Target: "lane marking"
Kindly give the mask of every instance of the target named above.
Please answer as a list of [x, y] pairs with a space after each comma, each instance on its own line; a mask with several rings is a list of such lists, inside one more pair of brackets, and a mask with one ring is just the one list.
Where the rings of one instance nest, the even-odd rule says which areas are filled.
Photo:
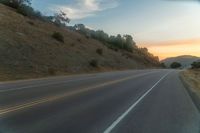
[[4, 89], [0, 90], [0, 93], [14, 91], [26, 89], [31, 88], [39, 87], [43, 87], [51, 85], [56, 85], [62, 83], [67, 83], [71, 82], [80, 81], [93, 78], [95, 77], [89, 77], [87, 78], [74, 80], [70, 80], [57, 82], [53, 83], [49, 83], [37, 85], [31, 85], [17, 88], [9, 89]]
[[150, 72], [148, 73], [142, 74], [131, 76], [124, 78], [112, 81], [106, 82], [102, 84], [92, 86], [84, 88], [80, 88], [79, 90], [74, 91], [65, 93], [60, 95], [48, 97], [44, 98], [31, 102], [15, 106], [6, 108], [5, 109], [1, 109], [0, 112], [0, 116], [4, 115], [8, 113], [9, 113], [23, 109], [31, 107], [44, 103], [53, 101], [66, 97], [79, 94], [93, 89], [102, 87], [110, 85], [121, 82], [134, 78], [135, 78], [147, 75], [151, 73], [157, 73], [155, 72]]
[[[72, 80], [63, 81], [52, 83], [45, 83], [47, 84], [43, 83], [45, 84], [35, 85], [30, 85], [22, 87], [13, 88], [9, 89], [10, 88], [6, 89], [0, 89], [0, 93], [8, 92], [13, 91], [21, 90], [31, 88], [39, 87], [43, 87], [51, 85], [56, 85], [62, 83], [66, 83], [80, 81], [88, 79], [92, 79], [96, 77], [94, 76], [90, 76], [92, 77], [88, 77], [83, 79], [76, 79], [78, 80], [74, 79], [76, 80], [70, 79]], [[153, 73], [151, 72], [146, 72], [149, 73]]]
[[145, 97], [146, 96], [152, 91], [152, 89], [158, 85], [170, 72], [168, 72], [168, 73], [161, 77], [161, 79], [160, 79], [146, 92], [133, 104], [120, 116], [102, 133], [111, 133], [112, 130], [129, 114], [130, 110], [131, 111], [136, 107], [139, 102], [140, 104], [140, 100], [141, 102]]

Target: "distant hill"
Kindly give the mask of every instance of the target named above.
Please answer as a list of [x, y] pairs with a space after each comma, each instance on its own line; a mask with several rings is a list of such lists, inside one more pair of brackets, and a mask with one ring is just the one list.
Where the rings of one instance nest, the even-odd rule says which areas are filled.
[[[16, 12], [16, 10], [1, 4], [0, 5], [0, 73], [0, 80], [5, 80], [27, 78], [33, 78], [46, 76], [53, 75], [59, 75], [75, 73], [83, 73], [96, 71], [121, 70], [127, 69], [150, 68], [159, 66], [159, 62], [156, 57], [149, 53], [143, 48], [144, 52], [138, 48], [133, 50], [133, 52], [128, 52], [124, 50], [112, 49], [108, 47], [100, 41], [87, 37], [77, 32], [68, 30], [67, 28], [61, 28], [51, 23], [46, 22], [35, 19], [31, 19], [20, 14]], [[64, 36], [64, 43], [58, 41], [51, 35], [56, 32], [58, 32]]]
[[200, 57], [193, 56], [189, 55], [182, 55], [184, 56], [180, 56], [167, 58], [161, 61], [161, 62], [166, 63], [164, 64], [168, 67], [172, 64], [170, 63], [177, 62], [181, 63], [181, 65], [185, 68], [186, 68], [190, 67], [191, 63], [193, 63], [195, 61], [200, 60]]

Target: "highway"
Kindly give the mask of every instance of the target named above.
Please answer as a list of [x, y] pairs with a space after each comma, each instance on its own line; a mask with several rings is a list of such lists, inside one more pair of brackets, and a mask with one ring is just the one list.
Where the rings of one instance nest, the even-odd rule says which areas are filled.
[[0, 133], [200, 133], [200, 114], [179, 78], [179, 70], [155, 69], [150, 70], [132, 70], [80, 75], [66, 76], [11, 82], [0, 82]]

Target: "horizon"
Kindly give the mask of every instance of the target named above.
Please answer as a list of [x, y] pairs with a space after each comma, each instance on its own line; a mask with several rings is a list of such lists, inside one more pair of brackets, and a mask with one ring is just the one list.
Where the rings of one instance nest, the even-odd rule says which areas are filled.
[[183, 55], [191, 55], [200, 57], [200, 35], [198, 29], [200, 29], [200, 5], [199, 1], [192, 0], [186, 1], [160, 0], [151, 0], [153, 1], [142, 0], [138, 1], [138, 0], [131, 1], [125, 0], [112, 0], [108, 1], [104, 0], [57, 0], [58, 1], [50, 0], [42, 1], [32, 0], [32, 6], [46, 15], [50, 15], [61, 10], [65, 12], [71, 20], [70, 25], [73, 25], [78, 23], [82, 23], [88, 27], [96, 30], [100, 29], [111, 35], [122, 34], [131, 34], [139, 47], [147, 47], [151, 53], [159, 57], [160, 60], [170, 57], [178, 56]]

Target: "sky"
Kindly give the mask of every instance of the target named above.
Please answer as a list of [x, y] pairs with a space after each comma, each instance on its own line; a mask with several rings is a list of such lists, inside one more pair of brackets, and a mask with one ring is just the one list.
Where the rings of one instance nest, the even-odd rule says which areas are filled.
[[132, 35], [135, 41], [139, 47], [147, 47], [149, 51], [160, 58], [161, 60], [165, 58], [170, 57], [182, 55], [191, 55], [200, 56], [200, 0], [32, 0], [32, 6], [46, 15], [50, 15], [60, 11], [61, 10], [65, 12], [71, 20], [70, 25], [73, 25], [78, 23], [82, 23], [88, 27], [96, 30], [98, 29], [103, 30], [111, 35], [124, 34], [128, 34]]

